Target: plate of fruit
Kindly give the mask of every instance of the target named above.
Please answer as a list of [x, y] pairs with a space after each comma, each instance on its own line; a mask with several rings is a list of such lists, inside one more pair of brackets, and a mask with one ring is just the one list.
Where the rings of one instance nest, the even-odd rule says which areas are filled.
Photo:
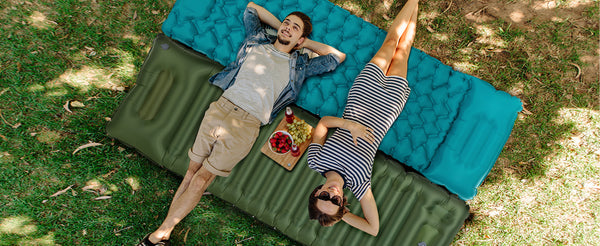
[[275, 153], [280, 154], [284, 154], [290, 151], [292, 146], [293, 142], [292, 136], [286, 131], [280, 130], [274, 132], [269, 139], [269, 146], [271, 150]]

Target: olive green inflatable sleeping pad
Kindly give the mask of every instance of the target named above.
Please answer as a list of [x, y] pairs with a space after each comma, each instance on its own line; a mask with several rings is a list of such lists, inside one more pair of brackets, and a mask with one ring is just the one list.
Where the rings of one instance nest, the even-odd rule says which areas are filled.
[[[447, 245], [451, 243], [469, 213], [467, 204], [460, 199], [415, 173], [405, 171], [400, 163], [380, 153], [376, 156], [372, 176], [372, 187], [380, 215], [380, 231], [378, 236], [374, 237], [351, 227], [342, 222], [330, 227], [322, 227], [315, 221], [308, 220], [307, 197], [316, 186], [323, 183], [324, 178], [307, 167], [305, 154], [292, 171], [288, 171], [263, 154], [260, 149], [277, 124], [263, 126], [259, 136], [249, 155], [237, 165], [229, 177], [217, 177], [207, 190], [229, 202], [302, 244], [311, 245]], [[152, 161], [180, 175], [184, 174], [188, 164], [187, 150], [192, 144], [204, 112], [212, 101], [216, 100], [222, 92], [218, 87], [210, 85], [207, 79], [220, 70], [222, 66], [176, 42], [163, 35], [159, 34], [139, 74], [136, 86], [132, 89], [114, 114], [112, 120], [107, 127], [108, 134], [126, 144], [135, 148]], [[300, 108], [292, 107], [295, 113], [313, 126], [318, 122], [317, 118]], [[350, 210], [362, 216], [359, 202], [349, 194]], [[284, 117], [281, 112], [274, 122], [278, 122]], [[265, 194], [278, 194], [275, 196], [265, 196]]]

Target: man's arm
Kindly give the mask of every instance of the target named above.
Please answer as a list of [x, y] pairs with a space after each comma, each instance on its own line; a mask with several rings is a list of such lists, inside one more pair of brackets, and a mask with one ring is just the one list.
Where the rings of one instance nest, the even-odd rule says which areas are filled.
[[297, 48], [307, 48], [320, 55], [323, 55], [332, 54], [338, 57], [341, 60], [338, 62], [342, 63], [346, 59], [346, 54], [328, 45], [312, 40], [308, 38], [305, 38], [304, 42]]
[[[340, 63], [344, 61], [347, 55], [328, 45], [312, 40], [307, 37], [306, 36], [304, 42], [302, 42], [298, 48], [307, 48], [320, 55], [332, 54], [336, 56], [340, 59]], [[274, 28], [278, 30], [282, 22], [270, 12], [262, 6], [258, 5], [253, 2], [249, 2], [247, 6], [256, 9], [260, 20], [264, 23]]]
[[253, 2], [249, 2], [247, 6], [253, 8], [257, 11], [259, 19], [264, 23], [276, 29], [279, 29], [280, 25], [282, 24], [281, 21], [270, 12], [261, 6], [256, 4]]

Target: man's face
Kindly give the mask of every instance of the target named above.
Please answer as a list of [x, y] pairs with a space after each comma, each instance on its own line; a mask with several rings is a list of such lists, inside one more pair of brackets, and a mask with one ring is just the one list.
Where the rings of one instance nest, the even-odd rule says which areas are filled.
[[290, 15], [285, 18], [278, 31], [277, 36], [279, 43], [286, 45], [292, 44], [294, 46], [303, 42], [305, 40], [302, 36], [304, 25], [301, 19], [294, 15]]

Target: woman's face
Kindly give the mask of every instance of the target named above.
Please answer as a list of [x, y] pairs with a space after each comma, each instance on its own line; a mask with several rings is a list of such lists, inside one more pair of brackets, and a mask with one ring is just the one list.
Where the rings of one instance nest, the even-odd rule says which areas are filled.
[[323, 185], [323, 187], [316, 191], [315, 196], [319, 198], [315, 204], [318, 209], [322, 212], [329, 215], [335, 215], [339, 210], [343, 202], [343, 189], [334, 184], [327, 185], [327, 183]]

